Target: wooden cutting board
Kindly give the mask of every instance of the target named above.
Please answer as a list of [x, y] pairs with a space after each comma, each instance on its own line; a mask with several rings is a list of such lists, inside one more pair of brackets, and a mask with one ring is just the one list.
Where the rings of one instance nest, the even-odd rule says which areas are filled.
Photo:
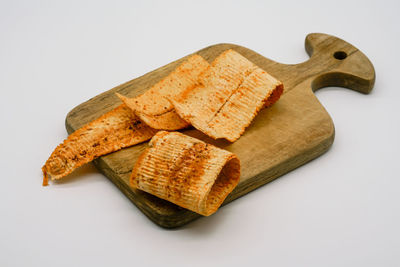
[[[335, 129], [332, 120], [327, 112], [314, 95], [314, 91], [322, 87], [331, 86], [345, 87], [364, 93], [369, 93], [374, 85], [375, 75], [373, 65], [363, 53], [350, 44], [338, 38], [326, 34], [314, 33], [306, 36], [305, 47], [310, 57], [308, 61], [293, 65], [281, 64], [266, 58], [247, 48], [231, 44], [219, 44], [208, 47], [196, 52], [211, 62], [223, 51], [232, 48], [284, 83], [285, 91], [280, 100], [270, 108], [262, 110], [240, 139], [233, 143], [222, 140], [215, 141], [207, 137], [195, 129], [183, 130], [184, 133], [201, 139], [237, 154], [241, 161], [241, 179], [237, 187], [226, 199], [225, 204], [265, 184], [326, 152], [333, 142]], [[146, 148], [147, 142], [102, 157], [94, 161], [95, 166], [105, 175], [146, 215], [154, 222], [163, 227], [171, 228], [183, 225], [199, 217], [199, 215], [156, 197], [129, 187], [129, 175], [139, 154]], [[66, 126], [68, 134], [115, 107], [121, 103], [114, 93], [117, 92], [132, 97], [143, 93], [173, 70], [182, 62], [183, 58], [178, 60], [101, 94], [76, 107], [67, 115]]]

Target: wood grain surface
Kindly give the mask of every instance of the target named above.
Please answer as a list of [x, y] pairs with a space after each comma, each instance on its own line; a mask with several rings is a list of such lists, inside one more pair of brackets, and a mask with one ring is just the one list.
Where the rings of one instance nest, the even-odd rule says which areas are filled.
[[[247, 48], [232, 44], [219, 44], [208, 47], [196, 52], [210, 62], [222, 52], [230, 48], [235, 50], [284, 83], [285, 89], [284, 94], [278, 102], [270, 108], [262, 110], [240, 139], [233, 143], [222, 140], [214, 141], [193, 128], [182, 132], [237, 154], [241, 162], [241, 178], [239, 184], [223, 203], [225, 204], [265, 184], [326, 152], [333, 143], [335, 130], [332, 120], [327, 112], [314, 95], [314, 91], [322, 87], [331, 86], [345, 87], [364, 93], [369, 93], [374, 85], [375, 75], [373, 65], [363, 53], [350, 44], [336, 37], [319, 33], [313, 33], [306, 36], [305, 47], [311, 59], [302, 63], [290, 65], [278, 63], [266, 58]], [[147, 216], [154, 222], [162, 227], [171, 228], [183, 225], [199, 217], [200, 215], [148, 194], [131, 188], [129, 184], [129, 175], [138, 156], [148, 144], [144, 143], [102, 157], [94, 161], [95, 166], [106, 176]], [[68, 134], [120, 104], [120, 100], [114, 95], [115, 91], [132, 98], [144, 92], [174, 69], [182, 62], [183, 58], [107, 91], [81, 104], [68, 113], [66, 120]]]

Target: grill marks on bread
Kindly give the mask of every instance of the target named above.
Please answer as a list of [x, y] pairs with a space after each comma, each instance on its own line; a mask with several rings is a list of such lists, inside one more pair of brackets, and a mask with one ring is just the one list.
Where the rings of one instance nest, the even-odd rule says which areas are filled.
[[59, 179], [69, 174], [77, 168], [103, 155], [149, 140], [157, 131], [151, 128], [139, 120], [139, 119], [124, 103], [116, 108], [106, 113], [97, 119], [91, 122], [69, 135], [62, 144], [58, 145], [42, 168], [44, 177], [43, 181], [43, 185], [47, 185], [49, 176], [52, 179]]
[[224, 138], [232, 142], [236, 141], [240, 137], [259, 111], [265, 106], [270, 106], [278, 100], [283, 91], [283, 84], [270, 75], [233, 50], [227, 50], [215, 59], [210, 68], [201, 75], [199, 85], [188, 89], [170, 100], [179, 116], [199, 130], [215, 139]]
[[188, 209], [203, 215], [207, 216], [215, 212], [222, 203], [228, 194], [232, 191], [239, 181], [240, 173], [240, 162], [234, 154], [180, 133], [176, 132], [169, 132], [161, 131], [152, 138], [149, 148], [145, 150], [136, 163], [133, 169], [130, 181], [132, 186]]

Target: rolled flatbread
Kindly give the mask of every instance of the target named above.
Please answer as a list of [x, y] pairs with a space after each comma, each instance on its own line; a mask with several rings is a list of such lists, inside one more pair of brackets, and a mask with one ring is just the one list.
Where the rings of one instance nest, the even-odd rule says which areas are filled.
[[47, 185], [49, 176], [52, 180], [61, 178], [69, 174], [77, 168], [103, 155], [149, 140], [157, 131], [151, 128], [139, 120], [139, 119], [125, 104], [121, 104], [120, 106], [106, 113], [97, 119], [91, 122], [69, 135], [62, 144], [58, 145], [42, 168], [43, 174], [43, 185]]
[[160, 131], [153, 137], [149, 143], [149, 147], [141, 154], [134, 167], [131, 175], [130, 182], [132, 187], [139, 189], [176, 204], [187, 209], [206, 216], [213, 214], [220, 206], [231, 191], [235, 188], [239, 181], [240, 177], [240, 162], [236, 155], [230, 152], [177, 132], [172, 132]]

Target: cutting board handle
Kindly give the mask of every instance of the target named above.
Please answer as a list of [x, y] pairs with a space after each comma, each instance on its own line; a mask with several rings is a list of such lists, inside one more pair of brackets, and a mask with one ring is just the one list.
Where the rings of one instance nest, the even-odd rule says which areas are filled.
[[305, 42], [305, 48], [310, 57], [308, 61], [300, 64], [305, 69], [311, 70], [312, 76], [311, 87], [313, 91], [323, 87], [336, 86], [348, 88], [366, 94], [372, 90], [375, 80], [375, 71], [371, 62], [362, 52], [352, 45], [341, 39], [330, 35], [319, 33], [312, 33], [307, 35]]

